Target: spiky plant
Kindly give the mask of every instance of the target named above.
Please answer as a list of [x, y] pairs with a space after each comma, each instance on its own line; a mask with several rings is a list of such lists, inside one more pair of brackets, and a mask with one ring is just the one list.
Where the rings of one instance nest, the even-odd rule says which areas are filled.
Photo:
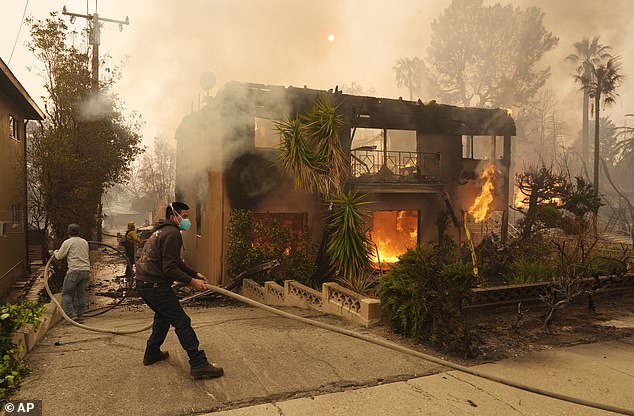
[[325, 97], [320, 97], [308, 113], [276, 123], [276, 128], [282, 134], [280, 161], [282, 168], [293, 177], [296, 186], [310, 192], [317, 192], [323, 195], [334, 194], [341, 189], [346, 178], [347, 171], [346, 158], [342, 148], [338, 131], [343, 125], [343, 119]]
[[297, 187], [306, 190], [311, 191], [319, 188], [319, 179], [317, 163], [309, 143], [305, 137], [303, 127], [299, 116], [286, 121], [276, 122], [276, 127], [282, 137], [280, 147], [280, 156], [279, 161], [284, 171], [291, 174]]
[[275, 124], [282, 137], [279, 162], [284, 171], [294, 179], [296, 186], [309, 192], [318, 193], [323, 200], [333, 207], [328, 213], [325, 237], [327, 239], [325, 251], [329, 259], [328, 264], [331, 270], [351, 288], [358, 289], [366, 286], [360, 283], [368, 274], [371, 262], [372, 246], [366, 228], [364, 218], [366, 214], [362, 208], [367, 202], [363, 201], [363, 197], [343, 192], [343, 188], [348, 172], [348, 160], [342, 148], [339, 132], [343, 125], [342, 117], [337, 112], [337, 107], [332, 105], [326, 97], [319, 97], [309, 112]]
[[367, 233], [366, 219], [369, 213], [365, 206], [370, 203], [366, 200], [366, 196], [347, 192], [341, 192], [328, 201], [332, 206], [327, 218], [327, 226], [331, 234], [327, 246], [327, 252], [331, 261], [331, 265], [336, 273], [353, 287], [357, 286], [355, 282], [367, 275], [371, 267], [371, 259], [373, 248], [372, 242]]

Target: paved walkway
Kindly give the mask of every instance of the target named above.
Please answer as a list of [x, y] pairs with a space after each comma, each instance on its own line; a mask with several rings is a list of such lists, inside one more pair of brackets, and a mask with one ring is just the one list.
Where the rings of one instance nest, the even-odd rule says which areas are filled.
[[[613, 414], [532, 394], [454, 371], [450, 371], [430, 376], [366, 388], [302, 399], [279, 401], [261, 405], [214, 413], [213, 416], [260, 416], [365, 415], [527, 415], [609, 415]], [[577, 346], [568, 348], [531, 354], [524, 357], [477, 367], [482, 370], [528, 384], [591, 400], [634, 410], [634, 338], [619, 341]]]
[[[146, 368], [141, 361], [148, 332], [124, 336], [89, 332], [63, 322], [52, 329], [27, 357], [33, 372], [14, 399], [43, 399], [44, 415], [161, 415], [170, 416], [195, 414], [292, 416], [309, 415], [601, 415], [606, 413], [524, 392], [454, 371], [445, 372], [436, 365], [359, 340], [313, 327], [250, 307], [223, 306], [188, 310], [208, 357], [225, 368], [226, 376], [216, 380], [194, 381], [189, 377], [187, 358], [172, 330], [164, 347], [172, 354], [168, 360]], [[520, 358], [479, 366], [483, 370], [528, 384], [634, 410], [634, 338], [591, 344], [530, 354]], [[125, 329], [142, 327], [150, 321], [152, 314], [144, 305], [121, 307], [104, 315], [88, 319], [86, 324], [99, 327]], [[292, 312], [367, 333], [364, 329], [328, 316], [293, 308]], [[612, 324], [633, 326], [634, 319], [632, 315]]]
[[[29, 355], [28, 360], [33, 372], [13, 399], [42, 399], [45, 416], [86, 415], [159, 415], [172, 416], [209, 414], [233, 416], [242, 415], [300, 416], [309, 415], [602, 415], [606, 413], [520, 391], [454, 371], [445, 372], [436, 365], [362, 341], [300, 323], [250, 307], [223, 306], [205, 309], [188, 309], [208, 357], [225, 368], [226, 376], [216, 380], [194, 381], [190, 378], [187, 358], [172, 330], [164, 346], [170, 353], [170, 359], [148, 367], [142, 366], [142, 356], [148, 332], [123, 336], [89, 332], [63, 322], [51, 330]], [[593, 344], [541, 352], [478, 367], [483, 370], [521, 382], [612, 405], [634, 409], [634, 338], [619, 341]], [[150, 322], [152, 314], [145, 306], [126, 306], [86, 321], [91, 326], [123, 329], [138, 328]], [[295, 309], [293, 313], [318, 319], [365, 333], [364, 329], [331, 317]], [[616, 326], [634, 326], [634, 315], [610, 323]], [[106, 268], [98, 272], [109, 278], [117, 274], [117, 270]]]
[[[28, 362], [34, 372], [13, 398], [42, 399], [45, 416], [80, 415], [179, 415], [198, 414], [222, 409], [309, 396], [406, 380], [440, 371], [438, 366], [371, 344], [247, 307], [218, 307], [220, 308], [189, 310], [194, 326], [209, 357], [225, 369], [226, 375], [217, 380], [194, 381], [190, 378], [187, 358], [172, 330], [168, 336], [165, 347], [170, 353], [170, 359], [148, 367], [142, 365], [142, 356], [148, 333], [121, 336], [88, 332], [63, 322], [51, 330], [29, 355]], [[86, 325], [125, 329], [140, 327], [150, 321], [151, 313], [145, 306], [117, 309], [105, 315], [87, 319]], [[333, 318], [321, 316], [324, 321], [347, 325]], [[305, 311], [292, 310], [305, 316], [314, 316]]]

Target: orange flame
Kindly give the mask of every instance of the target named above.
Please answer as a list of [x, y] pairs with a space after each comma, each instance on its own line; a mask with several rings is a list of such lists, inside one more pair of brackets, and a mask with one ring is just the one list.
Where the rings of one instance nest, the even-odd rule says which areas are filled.
[[398, 262], [398, 257], [402, 255], [408, 248], [413, 248], [417, 245], [418, 229], [418, 212], [414, 210], [402, 210], [398, 211], [378, 211], [374, 212], [373, 216], [372, 239], [376, 246], [378, 253], [374, 253], [372, 261], [377, 265], [379, 258], [381, 263], [394, 263]]
[[[514, 194], [514, 199], [513, 206], [516, 208], [521, 208], [528, 209], [528, 197], [521, 192], [518, 187], [515, 187]], [[550, 199], [544, 199], [541, 203], [546, 205], [547, 204], [555, 205], [560, 206], [563, 204], [561, 197], [554, 197]]]
[[518, 187], [515, 187], [514, 192], [514, 200], [513, 205], [515, 208], [519, 208], [526, 207], [527, 203], [525, 202], [526, 196], [522, 193]]
[[489, 164], [482, 173], [481, 178], [485, 180], [485, 182], [480, 193], [468, 211], [474, 218], [476, 223], [484, 221], [489, 213], [491, 203], [493, 202], [494, 196], [494, 178], [496, 170], [495, 164]]

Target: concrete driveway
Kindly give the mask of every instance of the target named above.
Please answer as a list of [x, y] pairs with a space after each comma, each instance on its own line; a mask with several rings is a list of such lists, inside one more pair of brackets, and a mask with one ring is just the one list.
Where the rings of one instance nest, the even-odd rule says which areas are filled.
[[[406, 380], [441, 371], [436, 365], [362, 341], [290, 320], [254, 308], [225, 306], [206, 309], [189, 309], [193, 323], [210, 360], [224, 367], [226, 376], [214, 380], [194, 381], [190, 378], [187, 357], [172, 330], [163, 348], [171, 353], [168, 360], [146, 367], [141, 363], [148, 332], [131, 335], [113, 335], [88, 332], [63, 322], [51, 329], [29, 355], [28, 362], [34, 372], [12, 399], [42, 399], [45, 416], [76, 415], [187, 415], [310, 396]], [[102, 316], [88, 319], [85, 324], [98, 327], [126, 329], [141, 327], [151, 320], [151, 312], [144, 306], [118, 308]], [[319, 319], [345, 326], [346, 324], [332, 317], [320, 316]], [[292, 309], [295, 314], [312, 317], [314, 313]]]

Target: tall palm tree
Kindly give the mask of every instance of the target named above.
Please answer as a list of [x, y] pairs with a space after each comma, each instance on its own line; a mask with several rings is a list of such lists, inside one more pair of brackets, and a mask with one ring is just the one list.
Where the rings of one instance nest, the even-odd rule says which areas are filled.
[[608, 105], [614, 103], [618, 95], [617, 91], [624, 77], [621, 72], [620, 57], [614, 56], [603, 62], [598, 62], [593, 65], [587, 65], [587, 71], [582, 75], [576, 77], [577, 81], [581, 83], [582, 89], [587, 91], [590, 98], [594, 98], [595, 116], [594, 160], [594, 182], [595, 194], [598, 195], [599, 191], [599, 172], [600, 150], [600, 104]]
[[422, 79], [421, 69], [422, 67], [422, 60], [417, 57], [412, 58], [402, 58], [396, 61], [396, 63], [393, 67], [396, 73], [396, 80], [398, 88], [405, 86], [409, 91], [409, 96], [411, 102], [414, 97], [414, 92], [420, 91]]
[[[600, 44], [600, 37], [597, 35], [590, 40], [588, 37], [584, 37], [573, 45], [575, 53], [568, 55], [565, 59], [575, 64], [576, 68], [577, 76], [589, 77], [589, 68], [596, 65], [610, 58], [610, 46]], [[583, 101], [582, 134], [582, 148], [581, 152], [585, 163], [589, 164], [589, 105], [589, 94], [587, 89], [583, 88]]]

